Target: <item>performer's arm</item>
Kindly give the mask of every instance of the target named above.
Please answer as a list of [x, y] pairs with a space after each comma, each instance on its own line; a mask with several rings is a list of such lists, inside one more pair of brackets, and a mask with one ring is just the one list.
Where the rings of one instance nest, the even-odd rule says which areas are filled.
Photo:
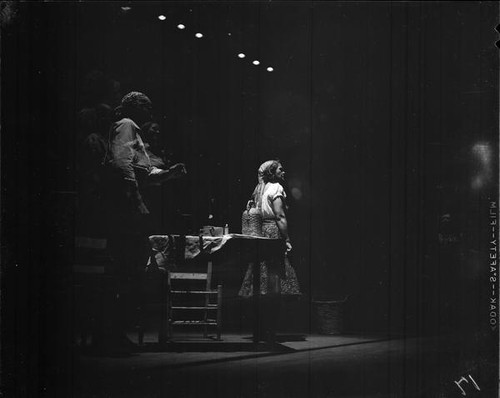
[[272, 209], [276, 218], [276, 222], [279, 229], [286, 242], [287, 252], [291, 251], [292, 247], [288, 233], [288, 226], [287, 219], [285, 213], [285, 206], [282, 197], [276, 197], [272, 202]]

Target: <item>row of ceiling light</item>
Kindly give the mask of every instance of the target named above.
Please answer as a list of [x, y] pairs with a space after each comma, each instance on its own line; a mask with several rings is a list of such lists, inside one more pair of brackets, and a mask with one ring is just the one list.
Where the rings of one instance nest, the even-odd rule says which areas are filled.
[[[200, 39], [204, 37], [203, 33], [199, 32], [195, 32], [195, 38]], [[177, 26], [178, 30], [182, 30], [187, 29], [185, 25], [181, 23], [180, 22]], [[245, 59], [247, 55], [241, 52], [236, 55], [240, 59]], [[167, 19], [165, 15], [159, 15], [158, 18], [160, 21], [164, 21]], [[258, 60], [253, 60], [252, 63], [255, 67], [260, 65], [260, 61]], [[269, 66], [265, 69], [269, 72], [273, 72], [274, 68], [270, 66]], [[229, 36], [231, 36], [231, 33], [228, 33]]]

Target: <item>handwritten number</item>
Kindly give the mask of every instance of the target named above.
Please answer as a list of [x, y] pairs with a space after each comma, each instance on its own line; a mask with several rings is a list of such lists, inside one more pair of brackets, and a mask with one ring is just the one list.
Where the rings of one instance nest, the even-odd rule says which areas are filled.
[[[461, 386], [460, 384], [465, 381], [466, 383], [470, 383], [469, 382], [465, 377], [460, 377], [462, 378], [458, 381], [454, 381], [454, 382], [460, 389], [463, 396], [466, 396], [466, 392], [465, 391]], [[477, 390], [481, 392], [480, 388], [476, 382], [472, 377], [470, 374], [468, 376]]]

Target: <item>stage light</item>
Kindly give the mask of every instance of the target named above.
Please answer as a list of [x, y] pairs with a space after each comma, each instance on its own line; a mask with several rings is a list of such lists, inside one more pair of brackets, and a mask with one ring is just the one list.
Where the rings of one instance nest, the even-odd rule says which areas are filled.
[[203, 38], [203, 34], [201, 33], [197, 33], [196, 32], [195, 37], [199, 39], [202, 38]]
[[274, 68], [272, 67], [267, 67], [267, 71], [269, 72], [273, 72], [274, 70]]
[[260, 62], [257, 60], [255, 60], [251, 63], [254, 63], [252, 64], [256, 66], [260, 65]]
[[177, 28], [181, 30], [185, 29], [185, 25], [183, 24], [179, 24], [178, 23]]
[[227, 33], [228, 36], [232, 36], [232, 33], [230, 32]]
[[127, 12], [131, 10], [131, 7], [121, 7], [121, 9], [123, 12]]
[[164, 15], [160, 15], [159, 14], [158, 19], [162, 21], [166, 20], [166, 16]]
[[239, 53], [238, 56], [241, 60], [242, 59], [246, 57], [247, 56], [243, 53]]

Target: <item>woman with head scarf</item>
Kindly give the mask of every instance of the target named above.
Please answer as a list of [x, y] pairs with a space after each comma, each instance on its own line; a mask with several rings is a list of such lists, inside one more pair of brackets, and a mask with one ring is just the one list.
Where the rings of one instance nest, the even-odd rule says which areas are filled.
[[[288, 231], [288, 223], [286, 215], [286, 194], [282, 185], [285, 176], [285, 172], [279, 160], [270, 160], [263, 163], [258, 170], [258, 183], [247, 206], [254, 206], [262, 213], [262, 235], [265, 237], [284, 240], [286, 244], [286, 252], [283, 260], [275, 263], [264, 262], [260, 263], [261, 279], [261, 289], [262, 301], [265, 308], [261, 311], [264, 337], [271, 338], [274, 333], [277, 308], [277, 299], [279, 295], [301, 295], [295, 271], [289, 262], [288, 255], [292, 251], [292, 246]], [[249, 266], [241, 287], [239, 294], [244, 297], [251, 297], [253, 293], [253, 277], [252, 266]]]
[[288, 253], [292, 248], [288, 232], [288, 225], [285, 213], [286, 207], [285, 201], [286, 195], [282, 185], [281, 184], [284, 180], [285, 172], [280, 162], [276, 160], [265, 161], [259, 168], [258, 173], [258, 183], [252, 196], [254, 204], [260, 211], [263, 217], [263, 235], [267, 237], [285, 239]]

